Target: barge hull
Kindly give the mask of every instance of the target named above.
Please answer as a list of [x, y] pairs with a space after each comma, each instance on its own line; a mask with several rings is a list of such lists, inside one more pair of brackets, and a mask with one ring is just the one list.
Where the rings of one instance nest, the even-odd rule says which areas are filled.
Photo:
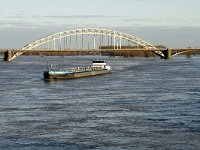
[[44, 71], [44, 79], [73, 79], [87, 77], [98, 75], [111, 73], [111, 71], [109, 70], [95, 70], [95, 71], [79, 72], [74, 73], [62, 74], [49, 74], [49, 73], [48, 71]]

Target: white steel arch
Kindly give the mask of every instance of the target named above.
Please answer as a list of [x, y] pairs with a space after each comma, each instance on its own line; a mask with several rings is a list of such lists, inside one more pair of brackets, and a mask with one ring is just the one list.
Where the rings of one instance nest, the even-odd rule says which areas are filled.
[[[71, 36], [82, 35], [104, 35], [109, 36], [114, 38], [114, 45], [118, 44], [121, 50], [121, 39], [129, 41], [135, 44], [137, 44], [145, 48], [146, 49], [155, 50], [154, 52], [159, 55], [159, 56], [164, 57], [164, 54], [160, 51], [156, 51], [157, 48], [151, 44], [135, 36], [131, 35], [121, 32], [107, 29], [93, 28], [85, 28], [83, 29], [78, 29], [65, 31], [56, 33], [32, 42], [32, 43], [26, 45], [20, 49], [20, 51], [15, 54], [11, 59], [11, 60], [19, 56], [25, 52], [29, 50], [33, 50], [37, 47], [41, 45], [45, 44], [51, 41], [51, 42], [56, 40]], [[115, 37], [116, 38], [120, 39], [120, 43], [116, 43]], [[55, 44], [54, 45], [55, 47]]]

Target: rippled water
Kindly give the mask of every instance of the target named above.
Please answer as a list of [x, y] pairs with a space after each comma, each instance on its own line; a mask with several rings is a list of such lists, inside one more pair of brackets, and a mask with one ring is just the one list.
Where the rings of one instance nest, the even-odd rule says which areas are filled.
[[[83, 149], [111, 150], [120, 149], [181, 149], [200, 149], [200, 56], [196, 56], [191, 58], [180, 57], [175, 57], [170, 60], [162, 60], [158, 58], [129, 58], [94, 56], [56, 57], [31, 57], [21, 56], [12, 62], [0, 62], [0, 149], [14, 150], [17, 149], [27, 150], [43, 149], [49, 150], [72, 149], [76, 150]], [[103, 58], [112, 66], [113, 70], [112, 74], [72, 80], [64, 80], [48, 82], [44, 81], [42, 74], [44, 68], [47, 61], [70, 66], [79, 66], [90, 65], [90, 59]]]

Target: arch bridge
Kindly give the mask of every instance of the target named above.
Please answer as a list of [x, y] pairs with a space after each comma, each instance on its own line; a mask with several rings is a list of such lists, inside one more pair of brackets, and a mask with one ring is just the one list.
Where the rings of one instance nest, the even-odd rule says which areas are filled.
[[127, 47], [134, 47], [139, 49], [148, 50], [152, 51], [153, 52], [162, 58], [167, 58], [169, 53], [165, 51], [156, 48], [156, 47], [149, 43], [135, 36], [131, 35], [121, 32], [107, 29], [91, 28], [85, 28], [83, 29], [78, 29], [65, 31], [56, 33], [39, 39], [34, 41], [31, 43], [26, 45], [16, 52], [17, 53], [7, 55], [7, 60], [10, 61], [28, 51], [32, 51], [43, 50], [43, 51], [58, 50], [62, 51], [73, 50], [73, 51], [80, 50], [84, 51], [85, 50], [98, 51], [105, 50], [116, 50], [114, 51], [121, 50], [119, 51], [127, 50]]

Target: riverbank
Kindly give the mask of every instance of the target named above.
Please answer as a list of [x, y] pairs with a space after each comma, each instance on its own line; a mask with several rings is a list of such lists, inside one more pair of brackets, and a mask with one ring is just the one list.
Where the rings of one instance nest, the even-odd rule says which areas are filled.
[[115, 56], [132, 57], [155, 57], [156, 55], [156, 54], [152, 52], [147, 50], [148, 51], [142, 51], [138, 50], [132, 51], [122, 51], [124, 50], [120, 51], [119, 50], [117, 51], [93, 51], [95, 52], [89, 51], [83, 51], [79, 50], [81, 51], [28, 51], [23, 54], [24, 55], [31, 55], [48, 56], [69, 56], [86, 55], [96, 55], [111, 56]]
[[[125, 49], [127, 50], [121, 50], [117, 49], [119, 50], [29, 50], [22, 54], [22, 55], [31, 56], [73, 56], [90, 55], [97, 55], [108, 56], [115, 57], [113, 56], [130, 57], [155, 57], [157, 56], [155, 53], [150, 50], [143, 50], [139, 49], [133, 50]], [[186, 55], [184, 56], [190, 57], [193, 55], [200, 55], [200, 49], [191, 49], [193, 50], [188, 49], [187, 52], [180, 54], [181, 55]], [[4, 58], [4, 55], [5, 51], [0, 51], [0, 58]], [[176, 52], [176, 50], [172, 50], [172, 54]]]
[[[97, 55], [110, 56], [114, 56], [131, 57], [156, 57], [157, 55], [153, 52], [149, 50], [120, 50], [122, 51], [118, 50], [114, 51], [115, 50], [109, 51], [102, 51], [98, 50], [94, 51], [81, 50], [77, 51], [62, 51], [56, 50], [58, 51], [28, 51], [23, 54], [23, 55], [27, 55], [29, 56], [33, 55], [40, 56], [70, 56], [87, 55]], [[193, 55], [200, 55], [200, 50], [196, 50], [194, 51], [189, 51], [185, 53], [181, 54], [182, 55], [187, 55], [185, 56], [189, 57]]]

